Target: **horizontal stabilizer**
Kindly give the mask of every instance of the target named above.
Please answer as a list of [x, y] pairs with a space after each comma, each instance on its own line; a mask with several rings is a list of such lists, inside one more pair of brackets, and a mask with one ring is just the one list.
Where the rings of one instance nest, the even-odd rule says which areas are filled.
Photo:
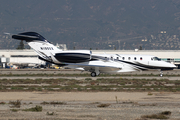
[[27, 42], [36, 41], [45, 41], [45, 38], [39, 34], [35, 32], [23, 32], [25, 33], [20, 33], [16, 35], [12, 35], [12, 37], [13, 39], [24, 40]]

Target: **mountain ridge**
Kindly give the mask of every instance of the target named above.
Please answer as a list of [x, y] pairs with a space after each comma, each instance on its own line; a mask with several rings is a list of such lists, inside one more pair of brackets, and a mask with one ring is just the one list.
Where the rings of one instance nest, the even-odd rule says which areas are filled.
[[[17, 33], [28, 31], [34, 31], [39, 33], [43, 36], [50, 41], [54, 43], [67, 44], [68, 49], [90, 49], [133, 49], [137, 48], [141, 46], [145, 49], [178, 49], [178, 45], [176, 48], [172, 47], [168, 47], [170, 43], [166, 44], [167, 42], [163, 43], [165, 47], [161, 46], [154, 46], [152, 42], [153, 40], [156, 45], [156, 42], [161, 43], [160, 40], [171, 41], [169, 38], [175, 39], [171, 36], [176, 35], [175, 44], [179, 43], [180, 19], [180, 0], [147, 0], [149, 1], [141, 0], [111, 0], [113, 1], [105, 0], [60, 0], [62, 1], [56, 0], [53, 1], [49, 0], [40, 0], [22, 1], [24, 0], [9, 1], [1, 0], [0, 9], [0, 21], [1, 29], [0, 44], [0, 49], [8, 48], [9, 49], [17, 47], [19, 43], [16, 41], [9, 38], [9, 36], [3, 34], [4, 32]], [[157, 36], [161, 35], [161, 31], [166, 31], [162, 38]], [[142, 39], [147, 39], [147, 42], [142, 42]], [[152, 35], [159, 39], [152, 39]], [[7, 41], [7, 46], [3, 44]], [[121, 41], [119, 46], [118, 40]]]

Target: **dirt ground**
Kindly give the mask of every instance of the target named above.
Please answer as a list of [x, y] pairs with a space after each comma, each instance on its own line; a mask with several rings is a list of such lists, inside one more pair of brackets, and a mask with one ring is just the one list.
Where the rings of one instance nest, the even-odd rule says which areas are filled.
[[[148, 115], [157, 114], [166, 111], [171, 112], [171, 114], [167, 116], [169, 120], [180, 120], [180, 93], [178, 92], [116, 92], [57, 92], [48, 91], [42, 90], [44, 91], [24, 92], [0, 92], [0, 120], [149, 120], [140, 118], [144, 115]], [[79, 71], [59, 70], [0, 70], [0, 74], [4, 75], [5, 74], [9, 75], [16, 74], [60, 74], [58, 73], [67, 74], [85, 74]], [[163, 72], [165, 73], [163, 74], [174, 75], [172, 78], [178, 81], [177, 76], [178, 76], [180, 71], [177, 70]], [[37, 112], [33, 111], [25, 111], [30, 108], [34, 108], [37, 106], [42, 107], [42, 111]], [[142, 73], [138, 72], [132, 73], [133, 74], [159, 74], [159, 71], [151, 71]], [[9, 79], [17, 79], [16, 76], [4, 76], [4, 78]], [[9, 103], [17, 103], [18, 100], [20, 100], [19, 106], [14, 106]], [[171, 81], [171, 76], [167, 78]], [[34, 76], [29, 76], [27, 77], [31, 78]], [[80, 78], [76, 76], [77, 80]], [[150, 78], [154, 78], [151, 75]], [[2, 76], [0, 79], [4, 79]], [[130, 75], [126, 77], [131, 77]], [[21, 83], [18, 84], [21, 85]]]
[[[51, 120], [93, 120], [135, 120], [141, 118], [142, 115], [146, 115], [155, 114], [165, 111], [169, 111], [172, 113], [169, 117], [170, 120], [180, 120], [180, 93], [155, 92], [151, 93], [143, 92], [0, 92], [0, 102], [4, 102], [7, 104], [0, 104], [0, 120], [16, 119], [27, 120], [40, 120], [44, 119]], [[23, 109], [31, 108], [37, 105], [42, 106], [43, 110], [40, 112], [23, 111]], [[21, 108], [12, 108], [8, 101], [16, 101], [21, 100]], [[64, 104], [41, 104], [43, 101], [48, 102], [60, 102]], [[105, 107], [98, 107], [103, 104], [108, 105]], [[12, 109], [19, 110], [15, 112]]]

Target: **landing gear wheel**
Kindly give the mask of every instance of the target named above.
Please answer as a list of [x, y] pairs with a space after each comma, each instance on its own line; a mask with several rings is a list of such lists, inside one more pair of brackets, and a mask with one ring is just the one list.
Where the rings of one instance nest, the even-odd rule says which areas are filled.
[[96, 73], [94, 72], [92, 72], [91, 75], [92, 77], [96, 77]]
[[163, 77], [163, 74], [160, 74], [160, 77]]
[[163, 77], [163, 72], [160, 72], [160, 77]]

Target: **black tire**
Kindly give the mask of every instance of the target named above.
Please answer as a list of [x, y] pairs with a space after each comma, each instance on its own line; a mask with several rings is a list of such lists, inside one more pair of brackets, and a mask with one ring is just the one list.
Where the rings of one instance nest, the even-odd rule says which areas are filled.
[[91, 75], [92, 77], [96, 77], [96, 73], [94, 72], [92, 72]]

